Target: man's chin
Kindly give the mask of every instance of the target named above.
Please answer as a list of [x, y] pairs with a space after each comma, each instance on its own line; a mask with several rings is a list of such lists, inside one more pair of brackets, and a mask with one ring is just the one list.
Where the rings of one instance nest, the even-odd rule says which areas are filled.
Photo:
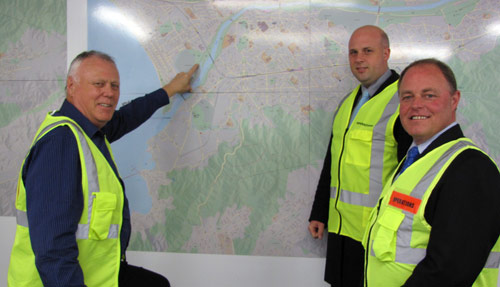
[[100, 128], [104, 126], [112, 119], [112, 114], [111, 116], [101, 117], [97, 119], [97, 126], [100, 127]]
[[368, 77], [364, 74], [356, 74], [354, 75], [357, 80], [364, 85], [364, 83], [368, 81]]

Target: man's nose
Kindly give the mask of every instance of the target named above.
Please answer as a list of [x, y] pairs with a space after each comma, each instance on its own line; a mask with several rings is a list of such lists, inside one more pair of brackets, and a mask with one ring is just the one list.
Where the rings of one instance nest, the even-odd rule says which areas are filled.
[[355, 57], [355, 62], [364, 62], [365, 58], [365, 55], [362, 53], [358, 53]]
[[422, 107], [423, 103], [423, 97], [419, 96], [415, 96], [412, 101], [411, 103], [411, 107], [413, 108], [417, 108]]
[[105, 95], [108, 96], [113, 96], [115, 93], [115, 91], [112, 85], [112, 84], [109, 83], [105, 85], [103, 89]]

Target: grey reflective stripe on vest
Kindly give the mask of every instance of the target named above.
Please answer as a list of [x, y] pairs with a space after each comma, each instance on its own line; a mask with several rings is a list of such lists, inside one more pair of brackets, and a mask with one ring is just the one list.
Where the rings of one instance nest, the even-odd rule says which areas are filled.
[[500, 265], [500, 252], [496, 252], [490, 251], [490, 253], [486, 262], [484, 268], [498, 268]]
[[28, 227], [28, 223], [27, 216], [26, 212], [16, 209], [16, 224], [21, 226]]
[[[395, 262], [406, 264], [418, 264], [426, 255], [426, 249], [422, 248], [412, 248], [410, 244], [411, 242], [412, 230], [414, 215], [413, 213], [402, 210], [401, 211], [406, 215], [400, 226], [397, 232], [396, 249], [396, 253]], [[460, 141], [456, 143], [445, 152], [422, 178], [412, 191], [410, 195], [415, 198], [422, 199], [425, 193], [429, 188], [436, 176], [453, 155], [460, 150], [474, 145], [472, 143], [465, 141]], [[500, 252], [492, 252], [491, 251], [484, 268], [497, 268], [500, 264]], [[374, 252], [372, 247], [371, 253], [374, 257]]]
[[[65, 124], [70, 125], [76, 129], [80, 141], [85, 163], [87, 173], [88, 185], [88, 214], [87, 222], [90, 222], [92, 213], [93, 197], [92, 192], [100, 192], [96, 165], [92, 153], [81, 128], [70, 121], [66, 120], [61, 120], [50, 125], [43, 129], [35, 140], [34, 142], [38, 141], [47, 131], [58, 125]], [[88, 239], [89, 235], [89, 224], [78, 224], [78, 228], [76, 232], [76, 239]], [[27, 213], [23, 211], [17, 210], [16, 219], [18, 225], [28, 227]], [[115, 224], [110, 226], [108, 238], [118, 238], [118, 225]]]
[[[399, 103], [398, 93], [395, 93], [385, 108], [383, 113], [380, 119], [374, 127], [373, 132], [374, 140], [372, 140], [369, 176], [369, 193], [367, 194], [342, 189], [339, 196], [339, 200], [343, 202], [359, 206], [367, 207], [371, 207], [375, 206], [382, 190], [383, 169], [385, 149], [385, 136], [388, 122], [394, 114], [398, 107]], [[332, 198], [336, 198], [337, 188], [332, 186], [330, 192]]]

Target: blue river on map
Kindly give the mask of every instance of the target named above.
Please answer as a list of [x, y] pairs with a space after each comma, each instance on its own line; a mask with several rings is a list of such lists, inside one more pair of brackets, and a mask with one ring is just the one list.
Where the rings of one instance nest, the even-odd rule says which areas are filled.
[[[100, 7], [116, 8], [114, 4], [108, 1], [96, 0], [89, 0], [87, 4], [88, 14], [88, 49], [98, 50], [110, 54], [114, 58], [120, 74], [121, 92], [120, 105], [144, 94], [162, 87], [157, 72], [146, 52], [137, 40], [123, 29], [118, 29], [114, 26], [104, 23], [95, 17], [94, 12]], [[173, 105], [168, 113], [163, 114], [160, 108], [151, 118], [138, 128], [112, 145], [115, 160], [125, 184], [131, 210], [144, 214], [148, 213], [152, 206], [152, 200], [149, 194], [147, 184], [144, 178], [140, 175], [140, 171], [154, 169], [155, 163], [148, 151], [148, 141], [155, 136], [167, 126], [169, 121], [183, 101], [173, 101]], [[379, 11], [379, 7], [346, 2], [330, 3], [298, 2], [294, 3], [288, 3], [252, 6], [244, 8], [221, 24], [214, 39], [214, 43], [210, 50], [210, 55], [205, 62], [200, 63], [198, 76], [192, 83], [193, 88], [200, 86], [206, 79], [208, 73], [214, 64], [212, 60], [217, 58], [220, 46], [225, 35], [232, 23], [248, 10], [261, 10], [290, 8], [304, 6], [342, 8], [351, 8], [373, 12]], [[441, 0], [436, 2], [413, 6], [380, 7], [380, 12], [418, 11], [432, 9], [453, 1], [454, 0]]]

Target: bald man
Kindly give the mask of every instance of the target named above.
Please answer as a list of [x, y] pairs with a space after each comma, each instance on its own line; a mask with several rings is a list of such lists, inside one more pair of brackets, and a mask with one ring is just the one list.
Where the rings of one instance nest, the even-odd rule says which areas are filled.
[[332, 134], [317, 189], [310, 217], [309, 231], [314, 238], [322, 239], [324, 230], [328, 229], [328, 242], [325, 272], [325, 281], [334, 286], [360, 286], [363, 281], [363, 262], [364, 250], [361, 242], [370, 212], [375, 205], [388, 178], [406, 152], [411, 142], [411, 138], [404, 130], [399, 119], [397, 84], [399, 75], [388, 67], [388, 60], [390, 56], [389, 40], [387, 34], [379, 27], [369, 25], [358, 28], [350, 37], [348, 54], [351, 71], [360, 84], [342, 100], [334, 115]]

